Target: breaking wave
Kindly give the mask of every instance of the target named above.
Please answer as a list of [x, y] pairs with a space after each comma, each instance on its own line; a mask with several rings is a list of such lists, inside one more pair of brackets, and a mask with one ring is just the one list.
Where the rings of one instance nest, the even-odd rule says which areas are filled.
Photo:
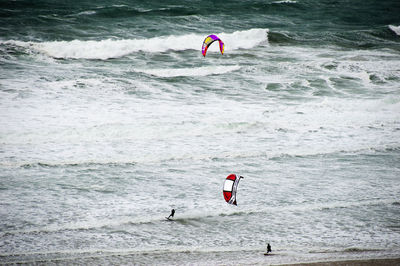
[[396, 26], [390, 25], [388, 26], [390, 30], [392, 30], [395, 34], [400, 36], [400, 26]]
[[[39, 42], [28, 42], [11, 40], [0, 43], [3, 44], [21, 47], [59, 59], [97, 59], [104, 60], [114, 58], [119, 58], [136, 52], [159, 53], [169, 51], [200, 50], [202, 42], [207, 34], [186, 34], [179, 36], [174, 36], [176, 35], [156, 37], [145, 39], [134, 39], [116, 40], [108, 39], [96, 41], [92, 40], [85, 41], [81, 40], [65, 41]], [[226, 47], [225, 50], [227, 52], [239, 49], [250, 49], [268, 41], [268, 29], [249, 29], [251, 30], [239, 31], [231, 33], [218, 33], [218, 35], [224, 42]], [[218, 47], [211, 46], [209, 52], [216, 52]]]

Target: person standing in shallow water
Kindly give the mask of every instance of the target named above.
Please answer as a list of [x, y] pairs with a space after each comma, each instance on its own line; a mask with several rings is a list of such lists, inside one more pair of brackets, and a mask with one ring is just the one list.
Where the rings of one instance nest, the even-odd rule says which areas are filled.
[[175, 213], [175, 210], [173, 209], [172, 208], [171, 213], [168, 217], [167, 219], [173, 218]]

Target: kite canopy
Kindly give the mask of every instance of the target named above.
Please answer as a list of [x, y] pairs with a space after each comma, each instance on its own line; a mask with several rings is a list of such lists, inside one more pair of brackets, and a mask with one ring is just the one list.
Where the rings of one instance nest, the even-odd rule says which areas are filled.
[[230, 204], [237, 205], [236, 199], [236, 195], [238, 184], [241, 178], [243, 178], [242, 176], [238, 176], [234, 174], [230, 174], [230, 175], [226, 177], [223, 188], [223, 195], [226, 202]]
[[222, 55], [224, 52], [224, 44], [221, 40], [220, 38], [215, 35], [210, 35], [205, 38], [205, 39], [202, 46], [202, 53], [204, 57], [205, 57], [209, 46], [214, 42], [218, 40], [219, 42], [219, 47]]

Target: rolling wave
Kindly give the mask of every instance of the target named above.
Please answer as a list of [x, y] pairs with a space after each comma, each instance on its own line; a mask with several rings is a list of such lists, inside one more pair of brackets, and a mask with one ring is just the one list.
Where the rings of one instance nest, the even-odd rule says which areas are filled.
[[[201, 55], [200, 50], [203, 39], [208, 34], [185, 34], [187, 35], [175, 36], [176, 35], [156, 37], [145, 39], [135, 39], [115, 40], [109, 39], [96, 41], [92, 40], [85, 41], [81, 40], [65, 41], [37, 42], [28, 42], [11, 40], [0, 42], [2, 44], [26, 48], [38, 53], [44, 54], [54, 58], [63, 59], [98, 59], [103, 60], [123, 57], [136, 52], [157, 53], [172, 51], [199, 50], [199, 55]], [[226, 47], [225, 52], [240, 49], [250, 49], [268, 41], [268, 29], [249, 29], [251, 30], [238, 31], [231, 33], [218, 33], [218, 35], [224, 42]], [[210, 47], [209, 52], [214, 52], [218, 51], [218, 45]]]

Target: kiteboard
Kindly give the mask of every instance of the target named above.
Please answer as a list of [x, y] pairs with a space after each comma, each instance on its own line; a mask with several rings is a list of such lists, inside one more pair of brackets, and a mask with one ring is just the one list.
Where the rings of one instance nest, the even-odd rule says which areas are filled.
[[170, 217], [166, 217], [164, 218], [169, 221], [173, 221], [175, 220], [168, 218]]

